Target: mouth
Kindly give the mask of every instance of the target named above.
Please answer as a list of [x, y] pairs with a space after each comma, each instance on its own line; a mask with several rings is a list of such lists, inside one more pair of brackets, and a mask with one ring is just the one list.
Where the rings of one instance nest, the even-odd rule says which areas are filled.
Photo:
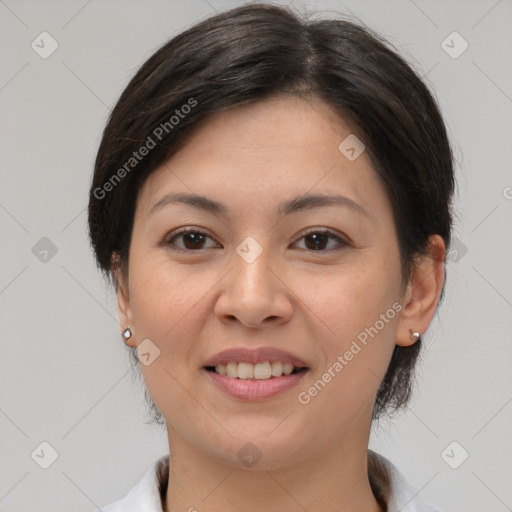
[[289, 352], [270, 347], [264, 347], [256, 349], [247, 349], [245, 346], [226, 350], [207, 360], [202, 369], [215, 388], [232, 398], [246, 402], [266, 400], [283, 394], [287, 391], [298, 385], [299, 381], [309, 372], [310, 368], [302, 359]]
[[265, 361], [254, 364], [249, 362], [238, 362], [234, 361], [226, 364], [220, 364], [213, 366], [205, 366], [204, 369], [209, 372], [212, 372], [230, 379], [262, 381], [278, 379], [286, 376], [304, 373], [310, 369], [306, 366], [296, 366], [291, 363], [279, 361]]

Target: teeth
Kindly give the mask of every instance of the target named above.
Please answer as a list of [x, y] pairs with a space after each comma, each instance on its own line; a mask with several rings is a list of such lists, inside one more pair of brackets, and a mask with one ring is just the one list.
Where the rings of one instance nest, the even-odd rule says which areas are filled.
[[283, 373], [286, 375], [288, 375], [292, 373], [293, 369], [293, 365], [289, 363], [284, 363], [283, 366]]
[[247, 379], [266, 380], [272, 377], [279, 377], [283, 375], [289, 375], [293, 372], [294, 366], [290, 363], [283, 363], [279, 361], [270, 362], [266, 361], [261, 363], [253, 364], [245, 362], [235, 363], [237, 362], [232, 362], [215, 366], [215, 372], [221, 375], [226, 375], [231, 378]]
[[238, 364], [237, 373], [238, 378], [245, 379], [259, 378], [255, 376], [255, 370], [257, 365], [255, 366], [249, 363], [243, 363], [243, 362]]
[[269, 362], [265, 362], [263, 363], [257, 363], [254, 367], [254, 378], [259, 380], [263, 380], [268, 379], [272, 376], [271, 370], [271, 366]]
[[237, 367], [238, 367], [237, 363], [233, 362], [231, 362], [226, 365], [227, 370], [227, 376], [232, 378], [236, 378], [238, 376], [237, 373]]
[[215, 370], [216, 372], [222, 375], [226, 375], [227, 373], [227, 369], [225, 364], [222, 364], [217, 366], [216, 365]]
[[271, 363], [271, 372], [272, 376], [277, 377], [282, 375], [283, 371], [283, 365], [280, 361], [276, 361]]

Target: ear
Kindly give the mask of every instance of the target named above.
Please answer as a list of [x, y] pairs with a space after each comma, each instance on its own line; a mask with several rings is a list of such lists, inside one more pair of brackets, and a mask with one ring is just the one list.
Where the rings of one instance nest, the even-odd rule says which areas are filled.
[[416, 258], [416, 265], [406, 290], [403, 307], [398, 324], [396, 338], [396, 344], [400, 346], [412, 346], [418, 339], [411, 337], [411, 332], [417, 332], [423, 334], [427, 329], [433, 319], [445, 280], [444, 264], [446, 252], [445, 243], [440, 235], [432, 235], [429, 241], [428, 254]]
[[133, 335], [127, 340], [123, 338], [125, 344], [131, 347], [136, 347], [136, 338], [133, 331], [132, 314], [130, 300], [130, 296], [128, 280], [117, 261], [116, 264], [113, 268], [113, 276], [115, 284], [117, 299], [118, 314], [121, 330], [122, 333], [127, 327], [130, 327]]

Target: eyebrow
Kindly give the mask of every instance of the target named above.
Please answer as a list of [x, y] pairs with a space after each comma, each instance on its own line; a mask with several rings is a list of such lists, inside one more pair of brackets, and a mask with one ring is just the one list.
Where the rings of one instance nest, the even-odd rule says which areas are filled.
[[[347, 197], [336, 194], [329, 195], [321, 194], [305, 194], [279, 204], [277, 212], [280, 214], [285, 215], [315, 208], [331, 206], [343, 206], [351, 208], [352, 210], [371, 219], [371, 216], [364, 206]], [[168, 204], [181, 203], [186, 204], [207, 212], [226, 216], [230, 210], [223, 204], [201, 195], [182, 193], [170, 193], [158, 200], [150, 210], [150, 216]]]

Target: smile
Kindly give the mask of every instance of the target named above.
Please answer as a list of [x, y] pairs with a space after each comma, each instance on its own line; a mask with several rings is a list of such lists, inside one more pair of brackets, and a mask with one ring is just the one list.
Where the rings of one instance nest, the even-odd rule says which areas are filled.
[[305, 369], [304, 367], [296, 367], [290, 363], [284, 363], [280, 361], [274, 361], [272, 362], [267, 361], [254, 364], [247, 362], [232, 362], [225, 364], [220, 364], [214, 367], [205, 368], [210, 371], [215, 371], [217, 374], [226, 376], [233, 379], [245, 379], [266, 380], [296, 373]]

